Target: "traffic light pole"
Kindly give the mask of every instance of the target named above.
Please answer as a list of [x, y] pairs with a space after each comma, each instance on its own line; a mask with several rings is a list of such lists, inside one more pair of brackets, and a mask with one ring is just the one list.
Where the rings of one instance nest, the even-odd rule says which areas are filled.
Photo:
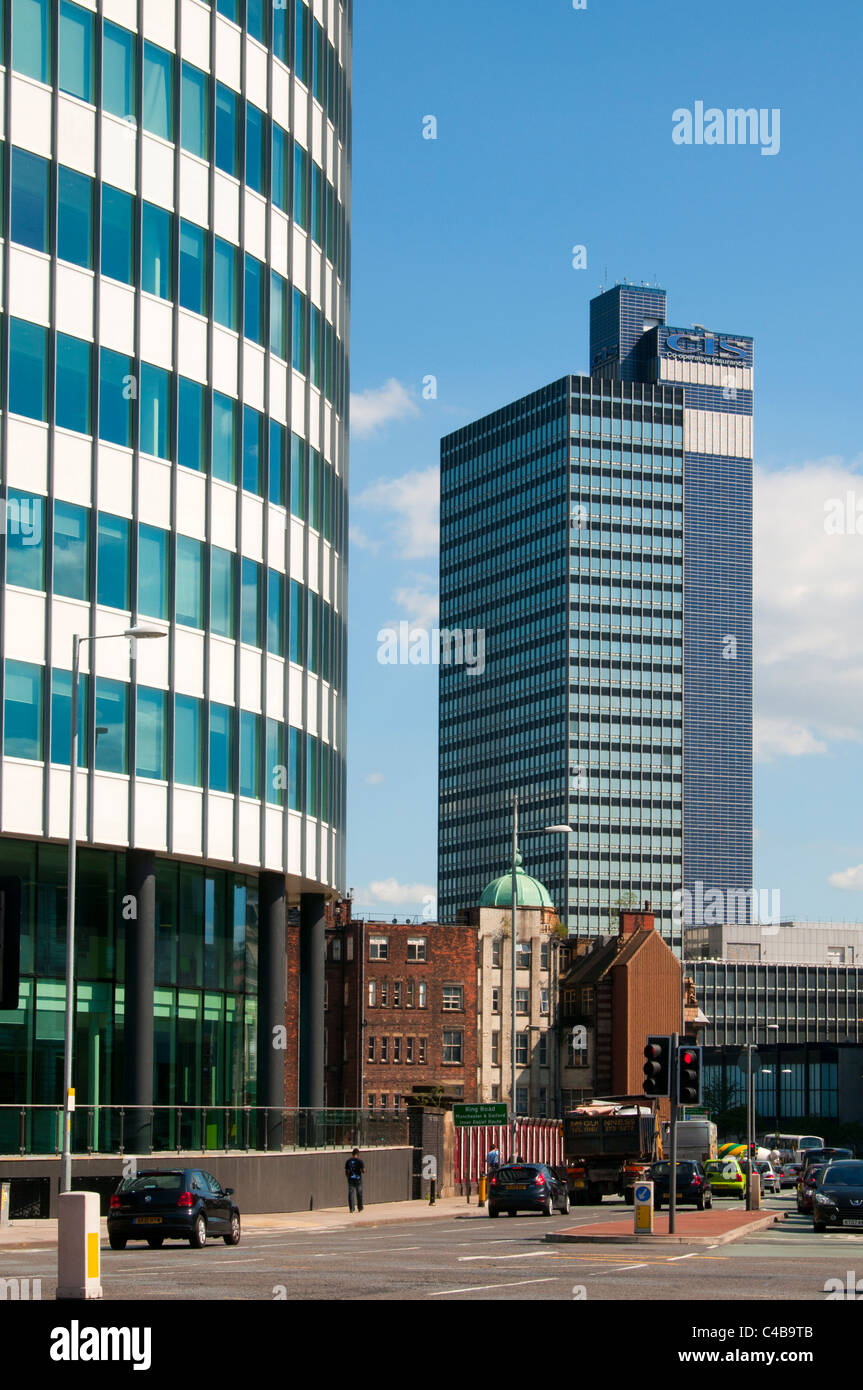
[[679, 1078], [679, 1035], [674, 1033], [671, 1040], [670, 1073], [670, 1094], [671, 1111], [670, 1132], [671, 1138], [669, 1196], [669, 1235], [675, 1234], [675, 1225], [677, 1194], [677, 1135]]

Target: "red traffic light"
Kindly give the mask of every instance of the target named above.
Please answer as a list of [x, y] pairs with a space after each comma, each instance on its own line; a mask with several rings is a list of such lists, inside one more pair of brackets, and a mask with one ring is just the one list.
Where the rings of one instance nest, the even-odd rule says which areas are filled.
[[695, 1054], [691, 1051], [685, 1050], [680, 1053], [680, 1059], [683, 1066], [691, 1066], [695, 1061]]

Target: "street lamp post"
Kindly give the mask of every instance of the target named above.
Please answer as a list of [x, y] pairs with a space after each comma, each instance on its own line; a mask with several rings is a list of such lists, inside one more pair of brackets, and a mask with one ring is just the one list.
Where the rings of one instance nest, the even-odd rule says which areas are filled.
[[77, 831], [78, 716], [79, 700], [80, 650], [84, 643], [118, 637], [150, 639], [167, 637], [167, 632], [137, 624], [121, 632], [82, 637], [78, 633], [73, 636], [71, 701], [69, 821], [66, 934], [66, 972], [64, 1062], [63, 1131], [61, 1151], [60, 1192], [71, 1192], [71, 1125], [74, 1106], [74, 1092], [72, 1086], [75, 964], [75, 910]]

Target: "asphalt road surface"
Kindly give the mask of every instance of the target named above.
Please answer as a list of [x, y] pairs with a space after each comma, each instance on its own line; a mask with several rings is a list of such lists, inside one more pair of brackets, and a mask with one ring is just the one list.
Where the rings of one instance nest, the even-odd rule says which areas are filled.
[[[814, 1235], [810, 1218], [796, 1215], [793, 1192], [767, 1200], [764, 1206], [792, 1213], [782, 1225], [729, 1245], [645, 1249], [644, 1245], [574, 1246], [544, 1243], [547, 1231], [596, 1221], [600, 1208], [578, 1208], [568, 1217], [524, 1214], [491, 1222], [475, 1208], [454, 1219], [400, 1222], [351, 1230], [290, 1232], [246, 1231], [238, 1248], [211, 1241], [202, 1252], [174, 1242], [156, 1250], [132, 1243], [123, 1251], [102, 1250], [102, 1292], [106, 1300], [424, 1300], [435, 1303], [464, 1300], [621, 1301], [657, 1299], [721, 1302], [744, 1300], [825, 1300], [827, 1280], [863, 1279], [863, 1233]], [[52, 1251], [7, 1250], [1, 1274], [41, 1280], [41, 1299], [53, 1299], [57, 1271]], [[607, 1220], [613, 1216], [631, 1230], [632, 1210], [609, 1200], [600, 1209]]]

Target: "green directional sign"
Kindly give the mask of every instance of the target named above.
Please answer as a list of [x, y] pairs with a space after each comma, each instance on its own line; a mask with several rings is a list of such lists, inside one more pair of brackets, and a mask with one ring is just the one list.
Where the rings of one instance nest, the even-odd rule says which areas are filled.
[[507, 1103], [470, 1104], [466, 1103], [454, 1103], [453, 1108], [454, 1123], [456, 1127], [461, 1127], [485, 1125], [503, 1125], [508, 1122]]

